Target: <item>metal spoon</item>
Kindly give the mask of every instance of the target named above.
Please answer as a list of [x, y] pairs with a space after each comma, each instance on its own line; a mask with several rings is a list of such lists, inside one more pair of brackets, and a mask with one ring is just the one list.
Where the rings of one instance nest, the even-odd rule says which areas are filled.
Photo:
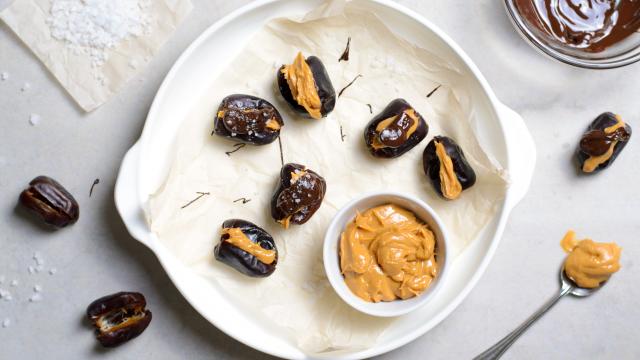
[[564, 267], [561, 267], [560, 274], [561, 287], [560, 292], [542, 306], [539, 310], [530, 317], [521, 325], [493, 346], [474, 358], [474, 360], [495, 360], [500, 358], [506, 351], [531, 325], [551, 308], [563, 297], [568, 294], [579, 297], [585, 297], [590, 295], [601, 288], [606, 282], [601, 283], [600, 287], [591, 289], [578, 287], [572, 280], [567, 277], [564, 271]]

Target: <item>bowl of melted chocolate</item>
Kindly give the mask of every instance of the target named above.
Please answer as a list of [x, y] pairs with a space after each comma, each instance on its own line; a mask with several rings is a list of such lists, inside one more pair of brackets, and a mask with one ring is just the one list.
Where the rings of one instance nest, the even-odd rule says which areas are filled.
[[598, 69], [616, 68], [640, 61], [640, 0], [505, 0], [506, 8], [515, 26], [527, 41], [544, 53], [558, 60], [571, 65], [587, 68]]

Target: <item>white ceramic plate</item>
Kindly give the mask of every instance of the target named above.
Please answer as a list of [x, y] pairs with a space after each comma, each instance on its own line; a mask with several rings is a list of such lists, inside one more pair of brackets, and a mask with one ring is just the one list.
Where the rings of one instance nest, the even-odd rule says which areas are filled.
[[[227, 65], [245, 45], [248, 39], [268, 21], [274, 18], [306, 13], [321, 4], [325, 0], [264, 0], [254, 2], [230, 14], [209, 28], [184, 52], [167, 76], [157, 94], [148, 116], [141, 138], [129, 151], [123, 160], [115, 190], [116, 205], [130, 233], [153, 251], [180, 292], [202, 316], [227, 334], [253, 348], [282, 358], [303, 359], [310, 358], [287, 339], [270, 330], [267, 324], [258, 323], [246, 315], [226, 298], [223, 291], [210, 282], [194, 274], [166, 249], [150, 231], [145, 220], [143, 209], [149, 196], [163, 181], [168, 170], [171, 146], [178, 129], [194, 103]], [[447, 35], [421, 16], [388, 0], [354, 0], [359, 6], [372, 10], [395, 32], [451, 62], [467, 74], [466, 85], [470, 91], [474, 108], [482, 121], [473, 125], [484, 148], [509, 171], [511, 185], [498, 213], [478, 238], [452, 263], [448, 280], [428, 307], [416, 310], [411, 317], [401, 317], [384, 332], [374, 346], [365, 350], [330, 354], [332, 358], [351, 359], [371, 357], [397, 348], [413, 340], [438, 324], [458, 306], [477, 282], [491, 259], [499, 242], [509, 214], [528, 189], [535, 162], [535, 146], [522, 118], [499, 102], [483, 77], [468, 57]]]

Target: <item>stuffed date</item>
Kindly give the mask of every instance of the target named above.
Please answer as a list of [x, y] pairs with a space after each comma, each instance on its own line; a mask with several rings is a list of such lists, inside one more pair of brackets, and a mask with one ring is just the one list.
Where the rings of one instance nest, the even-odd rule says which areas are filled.
[[245, 143], [256, 145], [263, 145], [271, 143], [277, 139], [284, 124], [283, 120], [279, 112], [272, 104], [265, 100], [255, 96], [240, 94], [235, 94], [227, 97], [223, 100], [218, 109], [214, 122], [214, 134]]
[[448, 200], [454, 200], [460, 197], [462, 191], [467, 189], [474, 185], [476, 181], [476, 175], [473, 169], [468, 163], [462, 150], [458, 144], [451, 138], [444, 136], [436, 136], [427, 146], [423, 154], [423, 164], [424, 172], [431, 181], [434, 188], [438, 194]]
[[326, 116], [334, 109], [336, 100], [336, 93], [328, 74], [323, 64], [319, 58], [312, 56], [305, 59], [300, 51], [292, 64], [283, 66], [279, 68], [277, 76], [277, 81], [280, 92], [283, 97], [292, 107], [296, 111], [315, 119], [319, 119]]
[[287, 230], [291, 223], [299, 225], [306, 223], [321, 206], [326, 190], [326, 182], [320, 175], [302, 165], [290, 163], [283, 166], [281, 170], [279, 184], [272, 198], [271, 205], [271, 216]]
[[220, 242], [216, 246], [214, 250], [215, 258], [225, 264], [246, 275], [253, 277], [266, 277], [270, 275], [275, 271], [278, 258], [278, 254], [274, 239], [270, 234], [260, 227], [248, 221], [237, 219], [232, 219], [224, 222], [222, 226]]
[[581, 139], [576, 157], [581, 170], [585, 173], [592, 173], [600, 171], [610, 166], [615, 160], [629, 141], [632, 133], [631, 127], [623, 121], [621, 117], [612, 113], [608, 112], [600, 115], [592, 122]]
[[395, 158], [400, 156], [407, 152], [416, 146], [427, 136], [428, 130], [428, 125], [420, 114], [403, 99], [396, 99], [389, 104], [383, 111], [372, 119], [368, 124], [365, 129], [364, 137], [367, 148], [373, 156], [383, 158]]

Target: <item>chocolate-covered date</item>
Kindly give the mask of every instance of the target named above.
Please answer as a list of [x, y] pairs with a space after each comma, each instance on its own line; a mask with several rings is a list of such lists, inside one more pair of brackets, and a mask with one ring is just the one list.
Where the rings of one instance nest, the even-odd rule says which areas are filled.
[[265, 100], [255, 96], [240, 94], [235, 94], [227, 97], [223, 100], [218, 109], [214, 123], [214, 133], [220, 136], [224, 137], [245, 143], [256, 145], [263, 145], [268, 144], [276, 140], [284, 123], [279, 111], [272, 104]]
[[631, 127], [623, 121], [621, 117], [612, 113], [608, 112], [600, 115], [592, 122], [581, 139], [576, 157], [581, 170], [585, 173], [592, 173], [600, 171], [608, 167], [613, 163], [630, 139], [632, 132]]
[[428, 130], [428, 126], [422, 116], [403, 99], [396, 99], [391, 102], [382, 112], [374, 117], [368, 124], [365, 129], [364, 137], [366, 145], [371, 154], [376, 157], [387, 158], [394, 158], [402, 155], [410, 150], [417, 145], [427, 136]]
[[467, 189], [474, 185], [476, 181], [476, 175], [473, 169], [468, 163], [462, 150], [458, 144], [450, 138], [445, 136], [436, 136], [427, 146], [423, 154], [423, 164], [424, 172], [430, 180], [437, 193], [448, 200], [455, 200], [461, 195], [462, 191]]
[[279, 89], [284, 99], [291, 105], [293, 109], [312, 118], [319, 119], [326, 116], [334, 109], [336, 100], [336, 93], [328, 74], [323, 64], [319, 58], [312, 56], [305, 59], [300, 51], [291, 65], [284, 65], [278, 70], [277, 79]]
[[271, 201], [271, 211], [272, 217], [286, 229], [291, 223], [301, 225], [307, 222], [320, 207], [326, 192], [326, 182], [320, 175], [302, 165], [290, 163], [282, 167], [280, 175], [280, 181]]
[[97, 340], [105, 347], [115, 347], [140, 335], [148, 326], [152, 319], [152, 313], [146, 309], [146, 299], [141, 293], [133, 292], [120, 292], [97, 299], [87, 307], [87, 316], [94, 326]]
[[42, 219], [45, 223], [57, 228], [65, 227], [76, 222], [79, 217], [79, 205], [72, 195], [61, 185], [56, 181], [46, 176], [38, 176], [29, 183], [29, 187], [22, 192], [19, 197], [19, 203], [23, 206]]
[[260, 227], [248, 221], [237, 219], [233, 219], [223, 222], [220, 241], [216, 246], [214, 250], [215, 258], [244, 274], [253, 277], [266, 277], [272, 274], [276, 268], [278, 256], [276, 245], [274, 240], [270, 234]]

